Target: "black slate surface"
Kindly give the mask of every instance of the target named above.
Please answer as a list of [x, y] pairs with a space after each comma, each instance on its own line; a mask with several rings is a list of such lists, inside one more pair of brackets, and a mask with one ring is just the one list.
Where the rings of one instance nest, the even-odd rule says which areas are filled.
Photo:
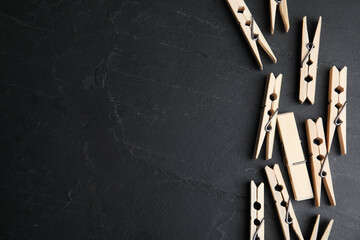
[[[172, 1], [162, 0], [46, 1], [34, 0], [30, 1], [0, 1], [1, 62], [0, 66], [1, 146], [0, 185], [0, 238], [17, 240], [34, 239], [133, 239], [137, 240], [200, 239], [249, 239], [249, 180], [265, 183], [266, 239], [283, 239], [282, 233], [263, 168], [267, 165], [279, 164], [292, 197], [288, 176], [283, 164], [279, 137], [276, 136], [273, 160], [265, 161], [263, 150], [258, 161], [251, 160], [267, 73], [284, 74], [279, 113], [291, 111], [295, 114], [304, 151], [308, 155], [304, 122], [308, 118], [326, 117], [327, 102], [328, 72], [331, 66], [348, 66], [348, 154], [341, 157], [336, 135], [330, 157], [337, 207], [330, 207], [324, 191], [320, 208], [315, 208], [312, 200], [293, 203], [305, 239], [309, 239], [316, 215], [320, 213], [322, 232], [330, 218], [335, 218], [331, 239], [359, 239], [360, 228], [359, 127], [359, 49], [360, 1], [317, 0], [288, 1], [291, 25], [290, 32], [285, 34], [280, 17], [276, 20], [275, 36], [270, 35], [268, 1], [248, 0], [247, 4], [278, 59], [276, 65], [262, 52], [264, 70], [260, 71], [243, 36], [224, 0], [192, 0]], [[315, 29], [318, 16], [323, 16], [318, 74], [315, 105], [301, 105], [297, 102], [299, 77], [301, 18], [307, 15], [311, 38]], [[104, 82], [100, 76], [106, 71]]]

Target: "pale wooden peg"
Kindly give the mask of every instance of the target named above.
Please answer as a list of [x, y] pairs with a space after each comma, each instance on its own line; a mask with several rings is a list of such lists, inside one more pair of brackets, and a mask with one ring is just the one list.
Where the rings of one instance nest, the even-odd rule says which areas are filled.
[[250, 218], [250, 240], [254, 240], [257, 239], [261, 240], [265, 240], [265, 234], [264, 205], [264, 184], [262, 183], [257, 187], [254, 181], [251, 181], [250, 186], [250, 194], [251, 198], [250, 213], [251, 217]]
[[333, 186], [328, 155], [326, 146], [325, 137], [322, 118], [318, 118], [316, 122], [310, 119], [305, 121], [307, 135], [308, 145], [310, 156], [312, 177], [315, 196], [315, 206], [320, 207], [321, 189], [321, 184], [323, 179], [326, 192], [330, 202], [330, 206], [336, 206], [335, 196]]
[[321, 29], [322, 17], [319, 17], [318, 23], [314, 37], [312, 42], [309, 41], [306, 16], [303, 19], [302, 32], [301, 55], [300, 83], [299, 92], [299, 100], [301, 104], [307, 100], [313, 105], [315, 101], [315, 94], [316, 80], [318, 64], [318, 59], [320, 43], [320, 35]]
[[275, 78], [274, 74], [271, 72], [268, 78], [263, 101], [263, 108], [261, 114], [258, 130], [254, 153], [253, 158], [258, 159], [260, 151], [266, 136], [266, 160], [271, 159], [272, 157], [274, 141], [276, 126], [277, 117], [279, 105], [280, 96], [282, 80], [282, 74], [280, 74]]
[[313, 190], [312, 189], [305, 158], [303, 152], [301, 145], [301, 141], [299, 137], [294, 115], [292, 112], [287, 113], [279, 114], [277, 118], [278, 129], [280, 134], [280, 138], [283, 145], [284, 154], [285, 158], [285, 164], [287, 167], [293, 191], [295, 200], [299, 201], [314, 198]]
[[287, 0], [270, 0], [270, 8], [271, 26], [271, 34], [274, 34], [275, 24], [276, 14], [277, 6], [279, 6], [280, 15], [281, 15], [285, 27], [285, 31], [288, 32], [290, 28], [290, 23], [288, 13]]
[[292, 205], [290, 199], [286, 186], [279, 167], [276, 163], [273, 168], [273, 169], [268, 166], [265, 167], [265, 170], [270, 187], [277, 211], [280, 222], [283, 232], [285, 240], [290, 240], [290, 226], [292, 227], [295, 233], [300, 240], [304, 239], [302, 235], [301, 230]]
[[346, 136], [346, 127], [347, 123], [346, 121], [347, 99], [347, 69], [346, 65], [340, 72], [334, 65], [330, 70], [329, 77], [328, 113], [327, 130], [327, 149], [329, 153], [335, 132], [336, 127], [337, 131], [340, 145], [341, 154], [345, 155], [347, 151]]
[[[310, 240], [317, 240], [319, 226], [320, 220], [320, 215], [317, 215], [316, 221], [314, 226], [312, 234]], [[332, 219], [331, 219], [321, 239], [322, 240], [328, 240], [333, 224], [334, 220]]]
[[328, 240], [329, 236], [330, 236], [330, 234], [334, 221], [335, 220], [331, 219], [321, 239], [322, 240]]
[[317, 240], [319, 226], [320, 220], [320, 215], [317, 215], [317, 216], [314, 226], [311, 237], [310, 236], [310, 240]]
[[262, 71], [263, 67], [260, 56], [257, 44], [258, 43], [272, 60], [276, 64], [277, 60], [269, 45], [266, 40], [257, 24], [256, 23], [252, 15], [244, 1], [245, 0], [226, 0], [233, 13], [237, 21], [241, 28], [244, 35], [247, 40], [256, 59]]

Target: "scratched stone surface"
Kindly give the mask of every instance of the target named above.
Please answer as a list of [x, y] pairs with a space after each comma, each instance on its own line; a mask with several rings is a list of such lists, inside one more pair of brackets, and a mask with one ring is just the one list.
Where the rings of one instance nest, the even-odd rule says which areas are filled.
[[[337, 207], [330, 207], [324, 189], [320, 208], [315, 208], [312, 200], [293, 203], [305, 239], [309, 239], [316, 215], [321, 214], [320, 234], [332, 217], [335, 221], [330, 239], [360, 239], [360, 163], [360, 126], [357, 121], [360, 117], [359, 77], [360, 1], [318, 0], [288, 1], [291, 29], [285, 34], [281, 18], [277, 15], [275, 35], [270, 35], [269, 1], [252, 0], [246, 2], [279, 61], [275, 64], [261, 51], [264, 70], [260, 71], [241, 31], [224, 0], [186, 0], [178, 1], [158, 0], [30, 1], [0, 1], [1, 64], [0, 69], [1, 164], [0, 169], [0, 238], [16, 240], [37, 239], [99, 239], [148, 240], [207, 239], [216, 240], [249, 239], [249, 181], [265, 182], [265, 239], [283, 239], [282, 233], [264, 170], [265, 165], [279, 164], [285, 179], [288, 191], [293, 199], [288, 175], [283, 163], [280, 139], [276, 134], [273, 159], [266, 162], [264, 147], [257, 162], [252, 158], [266, 78], [270, 72], [284, 74], [279, 113], [294, 111], [305, 155], [308, 156], [305, 128], [305, 119], [326, 118], [327, 108], [328, 72], [331, 66], [348, 66], [348, 155], [340, 156], [339, 143], [336, 136], [329, 156], [337, 203]], [[319, 15], [323, 18], [315, 105], [298, 103], [301, 25], [302, 16], [308, 16], [309, 33], [312, 39]]]

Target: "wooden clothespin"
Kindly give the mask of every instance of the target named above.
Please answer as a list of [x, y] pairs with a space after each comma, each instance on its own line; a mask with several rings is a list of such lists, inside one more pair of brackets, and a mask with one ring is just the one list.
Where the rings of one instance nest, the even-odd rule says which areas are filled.
[[278, 129], [280, 134], [280, 138], [282, 142], [285, 157], [284, 161], [288, 171], [294, 195], [295, 200], [299, 201], [313, 198], [314, 196], [310, 181], [305, 158], [302, 150], [301, 143], [296, 125], [294, 114], [291, 112], [287, 113], [279, 114], [277, 118]]
[[[320, 220], [320, 215], [317, 215], [316, 221], [314, 226], [312, 234], [310, 240], [317, 240], [319, 224]], [[334, 220], [332, 219], [331, 219], [321, 239], [322, 240], [328, 240], [333, 224]]]
[[299, 100], [301, 104], [304, 103], [307, 98], [312, 105], [315, 101], [315, 93], [316, 79], [318, 64], [318, 59], [321, 27], [322, 17], [319, 17], [318, 23], [314, 37], [313, 42], [309, 42], [309, 38], [308, 34], [306, 17], [303, 18], [302, 34], [301, 55], [300, 83], [299, 94]]
[[329, 153], [330, 150], [336, 127], [337, 129], [341, 152], [342, 155], [345, 155], [347, 151], [346, 142], [346, 119], [347, 97], [347, 69], [346, 65], [340, 72], [334, 65], [330, 70], [329, 79], [328, 111], [327, 132], [327, 149]]
[[280, 74], [275, 78], [274, 74], [270, 73], [267, 83], [264, 96], [263, 103], [263, 109], [261, 113], [261, 119], [259, 123], [258, 131], [255, 148], [254, 155], [254, 159], [258, 158], [261, 148], [266, 136], [267, 141], [266, 142], [266, 160], [271, 159], [272, 157], [273, 148], [277, 117], [279, 104], [281, 87], [282, 81], [282, 74]]
[[289, 196], [288, 192], [279, 167], [276, 163], [273, 168], [273, 169], [268, 166], [265, 167], [265, 170], [275, 204], [283, 232], [285, 240], [290, 240], [290, 226], [292, 227], [298, 238], [298, 239], [302, 240], [304, 239], [292, 205]]
[[264, 184], [262, 183], [257, 187], [254, 181], [251, 181], [250, 194], [251, 194], [250, 198], [251, 202], [250, 211], [251, 211], [250, 226], [250, 240], [265, 240], [265, 236], [264, 238], [265, 233], [264, 226], [265, 228], [264, 211]]
[[278, 5], [279, 7], [280, 14], [281, 16], [285, 27], [285, 31], [288, 32], [290, 28], [290, 24], [289, 20], [287, 4], [287, 0], [270, 0], [270, 8], [271, 26], [271, 34], [274, 34], [275, 23], [276, 15], [276, 10]]
[[236, 19], [240, 26], [245, 37], [246, 38], [259, 65], [262, 71], [263, 67], [260, 56], [257, 44], [258, 43], [264, 50], [272, 60], [275, 64], [277, 60], [269, 45], [260, 30], [247, 6], [243, 0], [227, 0], [228, 4], [230, 7]]
[[320, 207], [321, 188], [321, 184], [323, 179], [326, 192], [328, 196], [331, 206], [335, 206], [336, 204], [333, 186], [327, 149], [325, 141], [325, 137], [322, 118], [318, 118], [316, 122], [310, 119], [306, 120], [306, 127], [307, 137], [311, 163], [313, 185], [314, 189], [315, 197], [315, 206]]

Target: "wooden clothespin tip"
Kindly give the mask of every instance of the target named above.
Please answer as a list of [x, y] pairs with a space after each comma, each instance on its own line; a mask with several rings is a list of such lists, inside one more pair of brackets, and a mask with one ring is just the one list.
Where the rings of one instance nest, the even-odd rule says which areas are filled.
[[[317, 215], [317, 216], [312, 233], [310, 240], [317, 240], [319, 227], [320, 221], [320, 215]], [[326, 228], [324, 233], [321, 238], [321, 240], [328, 240], [330, 235], [330, 234], [334, 221], [332, 218], [329, 222], [328, 226]]]
[[287, 32], [288, 32], [290, 28], [290, 23], [288, 13], [287, 0], [270, 0], [270, 10], [271, 34], [274, 34], [275, 24], [276, 16], [276, 12], [278, 5], [279, 7], [280, 15], [281, 15], [284, 25], [286, 33]]

